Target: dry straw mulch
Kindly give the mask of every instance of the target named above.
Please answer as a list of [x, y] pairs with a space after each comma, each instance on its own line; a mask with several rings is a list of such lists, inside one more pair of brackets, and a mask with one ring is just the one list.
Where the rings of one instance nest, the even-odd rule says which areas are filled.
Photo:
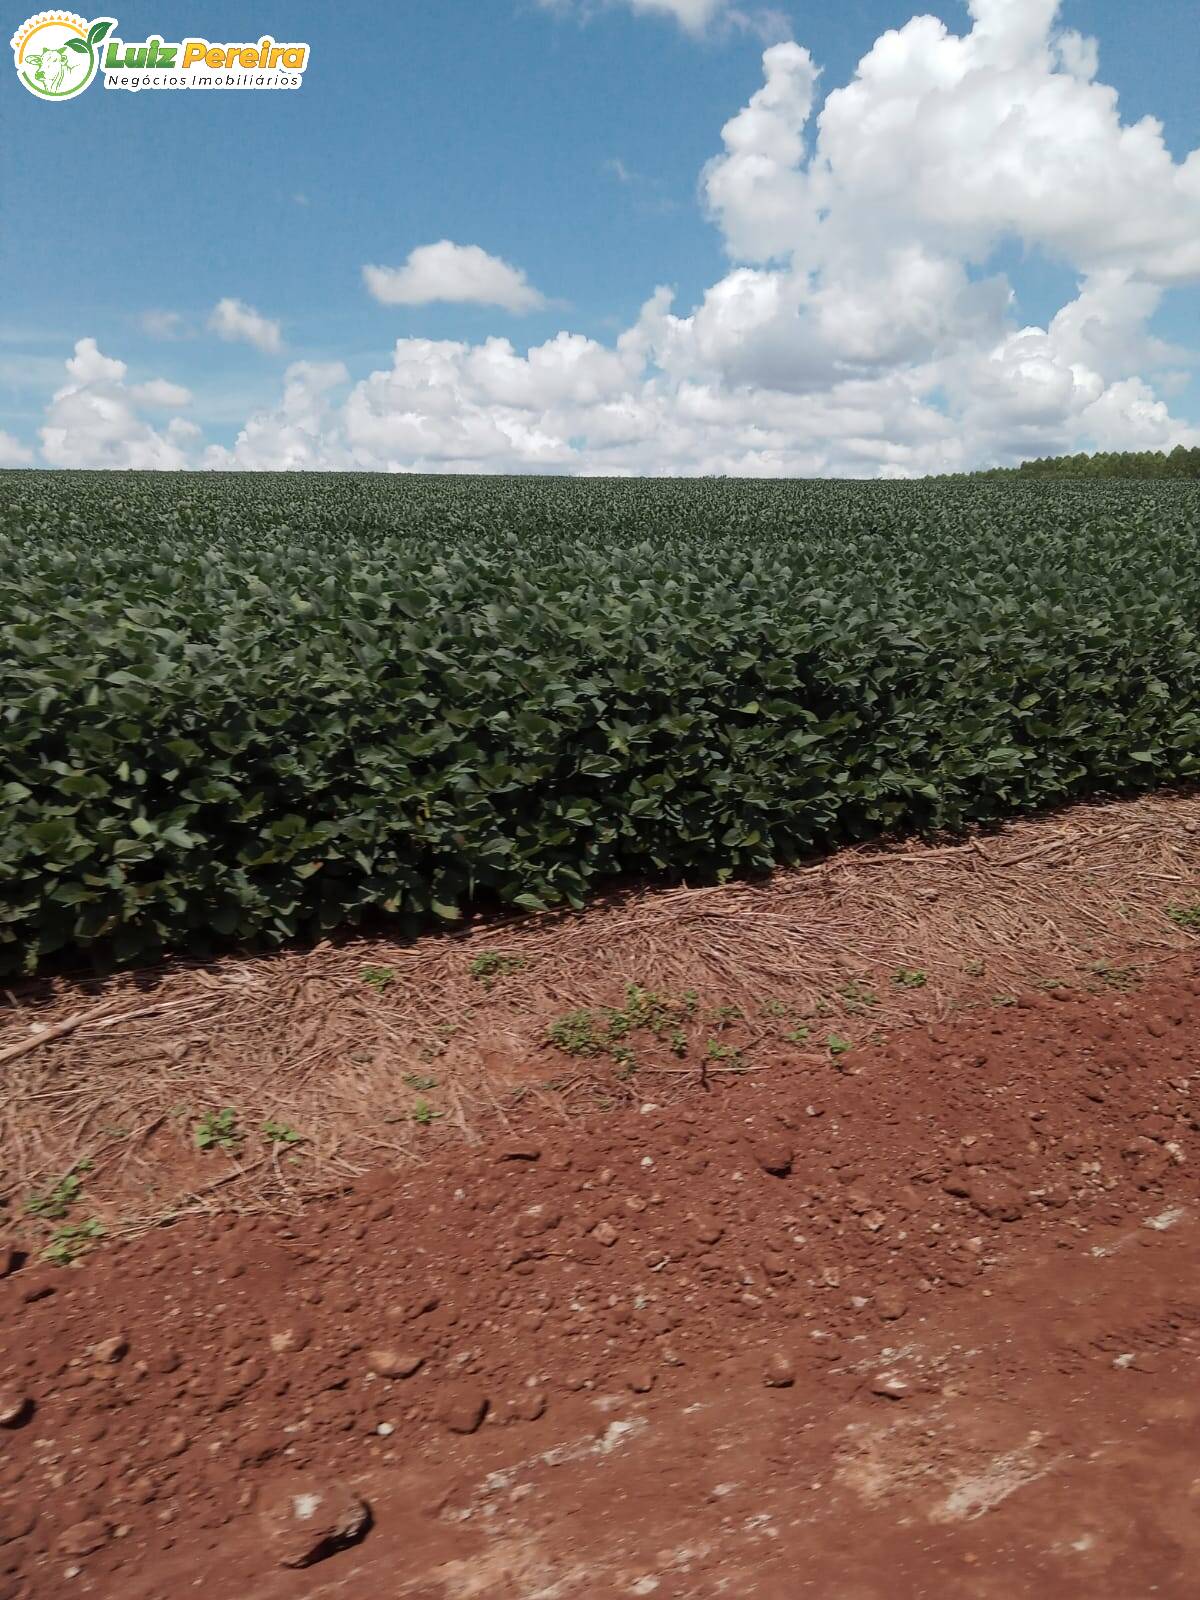
[[[918, 1020], [992, 1002], [1038, 982], [1123, 986], [1196, 941], [1165, 912], [1200, 903], [1200, 795], [1159, 795], [1130, 802], [1084, 806], [946, 846], [853, 849], [760, 883], [625, 892], [579, 913], [496, 922], [406, 945], [375, 937], [201, 965], [182, 962], [101, 982], [46, 981], [7, 990], [0, 1015], [2, 1193], [18, 1214], [25, 1199], [86, 1159], [85, 1194], [73, 1214], [99, 1214], [110, 1227], [132, 1230], [189, 1208], [292, 1206], [377, 1164], [419, 1159], [448, 1133], [468, 1140], [533, 1094], [548, 1117], [594, 1103], [596, 1076], [546, 1043], [547, 1024], [571, 1010], [619, 1005], [630, 983], [676, 998], [693, 990], [699, 1000], [687, 1059], [654, 1047], [631, 1087], [660, 1100], [694, 1083], [707, 1036], [733, 1039], [743, 1068], [764, 1067], [783, 1050], [816, 1050], [831, 1031], [860, 1041]], [[197, 1120], [230, 1106], [245, 1137], [233, 1154], [195, 1149]], [[470, 969], [481, 953], [507, 956], [507, 970], [483, 980]], [[280, 1147], [261, 1133], [268, 1120], [303, 1134], [303, 1144]], [[809, 1045], [784, 1039], [806, 1016], [814, 1034]], [[919, 988], [895, 982], [899, 971], [925, 975]], [[420, 1122], [421, 1102], [438, 1115], [431, 1127]]]

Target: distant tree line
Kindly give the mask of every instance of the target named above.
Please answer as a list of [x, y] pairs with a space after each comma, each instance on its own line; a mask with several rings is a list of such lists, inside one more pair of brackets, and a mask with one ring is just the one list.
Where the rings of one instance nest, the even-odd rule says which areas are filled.
[[1037, 458], [1009, 468], [995, 468], [966, 475], [973, 477], [1025, 477], [1108, 479], [1200, 479], [1200, 447], [1188, 448], [1178, 445], [1169, 454], [1161, 451], [1081, 453], [1069, 456]]

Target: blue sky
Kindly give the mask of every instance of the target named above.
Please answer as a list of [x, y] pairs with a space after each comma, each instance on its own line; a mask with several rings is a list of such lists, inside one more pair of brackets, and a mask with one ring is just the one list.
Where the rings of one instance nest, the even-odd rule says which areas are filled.
[[[38, 431], [77, 341], [88, 340], [127, 371], [94, 378], [129, 389], [154, 377], [187, 389], [196, 446], [233, 448], [248, 417], [277, 410], [290, 363], [341, 363], [346, 374], [327, 388], [332, 406], [370, 373], [387, 373], [397, 340], [511, 341], [519, 356], [565, 330], [610, 350], [660, 284], [674, 289], [673, 316], [686, 318], [732, 270], [777, 274], [781, 259], [833, 286], [838, 272], [829, 253], [808, 262], [779, 249], [746, 250], [747, 216], [701, 187], [706, 164], [723, 155], [722, 129], [764, 85], [764, 47], [793, 39], [820, 69], [814, 115], [888, 29], [903, 29], [920, 8], [887, 0], [842, 0], [835, 6], [746, 7], [730, 18], [720, 0], [703, 32], [628, 0], [454, 0], [380, 7], [290, 4], [131, 3], [115, 6], [120, 37], [297, 38], [311, 45], [311, 62], [299, 91], [267, 93], [107, 93], [98, 82], [74, 101], [51, 106], [24, 92], [10, 70], [1, 85], [0, 428], [39, 459]], [[1100, 82], [1117, 91], [1121, 124], [1153, 114], [1176, 164], [1200, 146], [1199, 27], [1191, 0], [1064, 0], [1053, 26], [1097, 38]], [[1004, 273], [1015, 294], [1006, 321], [1045, 328], [1095, 262], [1063, 249], [1050, 224], [1018, 232], [1000, 223], [979, 249], [963, 232], [947, 248], [940, 221], [920, 241], [922, 250], [959, 261], [972, 283]], [[380, 304], [363, 285], [364, 264], [401, 268], [412, 250], [443, 240], [476, 247], [522, 271], [545, 303], [521, 316], [493, 303]], [[1181, 348], [1138, 372], [1177, 428], [1200, 425], [1200, 395], [1186, 351], [1200, 325], [1197, 276], [1177, 271], [1138, 331]], [[723, 345], [713, 374], [680, 369], [668, 383], [737, 389], [746, 471], [814, 461], [833, 417], [797, 423], [795, 440], [754, 447], [753, 396], [769, 420], [776, 386]], [[828, 354], [827, 395], [851, 369], [856, 381], [886, 383], [936, 357], [929, 352]], [[521, 431], [511, 462], [460, 444], [442, 458], [396, 446], [362, 464], [537, 467], [538, 453]], [[280, 327], [280, 349], [218, 337], [209, 325], [215, 304], [230, 297]], [[979, 426], [978, 455], [1038, 442], [1036, 409]], [[1047, 445], [1086, 440], [1078, 399], [1044, 425]], [[680, 447], [660, 470], [721, 469], [710, 448]], [[577, 462], [542, 446], [550, 470], [599, 470], [607, 458], [599, 446]], [[972, 20], [959, 0], [930, 7], [954, 34], [968, 35]], [[546, 408], [533, 430], [577, 437], [587, 426]], [[907, 444], [913, 471], [939, 464], [920, 429]], [[640, 404], [665, 370], [658, 352], [634, 379]], [[338, 434], [325, 465], [351, 446], [338, 416], [304, 425]], [[839, 240], [855, 226], [856, 191], [843, 186]], [[616, 452], [614, 470], [653, 470], [652, 459]], [[1158, 272], [1133, 253], [1118, 268], [1136, 279]], [[992, 7], [1045, 11], [1046, 0], [985, 0]], [[147, 331], [147, 312], [174, 313], [174, 324]], [[787, 394], [812, 393], [812, 378], [784, 379]], [[1119, 432], [1117, 399], [1095, 414]], [[1130, 371], [1100, 368], [1103, 383], [1129, 382]], [[960, 390], [958, 406], [974, 417], [979, 395]], [[921, 391], [936, 407], [947, 388], [941, 379]], [[903, 283], [880, 279], [879, 293], [905, 295]], [[888, 465], [881, 447], [864, 471]], [[848, 468], [827, 448], [827, 470]]]

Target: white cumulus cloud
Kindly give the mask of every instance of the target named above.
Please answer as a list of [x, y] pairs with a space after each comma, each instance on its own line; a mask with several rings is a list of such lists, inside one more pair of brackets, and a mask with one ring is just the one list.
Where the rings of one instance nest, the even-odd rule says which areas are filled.
[[33, 452], [13, 436], [0, 429], [0, 467], [17, 467], [32, 464]]
[[350, 374], [341, 362], [317, 363], [302, 361], [289, 365], [284, 374], [284, 392], [278, 409], [249, 419], [239, 435], [234, 450], [212, 445], [205, 454], [204, 465], [214, 468], [236, 468], [250, 465], [271, 470], [299, 470], [316, 466], [345, 465], [340, 456], [340, 446], [335, 440], [336, 418], [328, 393], [347, 381]]
[[475, 245], [460, 245], [446, 239], [413, 249], [402, 268], [367, 265], [363, 268], [364, 283], [372, 296], [383, 304], [418, 306], [439, 301], [497, 306], [518, 315], [545, 307], [545, 297], [529, 283], [524, 272]]
[[166, 409], [173, 409], [191, 404], [192, 393], [184, 386], [162, 379], [153, 379], [135, 386], [129, 391], [132, 397], [137, 403]]
[[172, 339], [184, 336], [184, 319], [179, 311], [152, 308], [144, 311], [140, 314], [138, 321], [143, 331], [152, 337], [162, 339]]
[[687, 32], [697, 37], [703, 36], [717, 24], [727, 24], [753, 32], [766, 40], [784, 37], [789, 26], [786, 16], [775, 7], [757, 5], [748, 11], [730, 0], [539, 0], [544, 9], [563, 14], [574, 12], [584, 17], [590, 16], [600, 2], [612, 7], [623, 6], [639, 16], [667, 18], [675, 21]]
[[728, 9], [727, 0], [624, 0], [637, 13], [664, 15], [672, 17], [687, 30], [698, 33], [703, 32], [717, 16]]
[[1093, 43], [1068, 34], [1068, 47], [1053, 34], [1056, 0], [970, 0], [975, 27], [961, 38], [931, 15], [880, 36], [846, 87], [832, 89], [813, 125], [815, 69], [807, 51], [791, 42], [765, 52], [766, 84], [722, 132], [727, 151], [709, 166], [705, 177], [706, 199], [734, 257], [754, 261], [788, 255], [800, 266], [822, 265], [846, 249], [864, 255], [883, 241], [919, 240], [926, 250], [978, 262], [1004, 238], [1018, 238], [1086, 272], [1118, 268], [1164, 284], [1200, 277], [1200, 150], [1176, 164], [1155, 118], [1122, 124], [1116, 92], [1088, 76], [1098, 56]]
[[188, 394], [163, 379], [132, 387], [126, 384], [126, 363], [103, 355], [92, 337], [77, 341], [73, 356], [66, 361], [67, 383], [54, 393], [39, 431], [42, 459], [47, 465], [65, 467], [175, 469], [188, 465], [185, 447], [193, 424], [174, 418], [163, 431], [158, 430], [138, 414], [138, 406], [150, 393], [154, 405], [163, 405], [165, 392]]
[[254, 308], [237, 299], [228, 297], [220, 300], [208, 318], [208, 328], [224, 340], [245, 342], [268, 354], [281, 352], [283, 345], [280, 323], [263, 315]]

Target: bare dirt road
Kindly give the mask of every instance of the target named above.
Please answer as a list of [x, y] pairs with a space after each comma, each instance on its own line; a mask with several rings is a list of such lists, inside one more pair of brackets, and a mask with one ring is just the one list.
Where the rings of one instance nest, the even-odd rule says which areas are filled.
[[882, 1047], [695, 1085], [668, 1106], [645, 1105], [550, 1129], [533, 1122], [470, 1151], [444, 1149], [420, 1170], [384, 1174], [287, 1218], [187, 1220], [64, 1269], [17, 1261], [1, 1283], [0, 1596], [13, 1600], [79, 1595], [159, 1600], [197, 1593], [248, 1600], [608, 1600], [617, 1597], [861, 1600], [1014, 1600], [1028, 1596], [1185, 1600], [1200, 1592], [1200, 978], [1184, 960], [1131, 993], [1051, 991], [892, 1038]]

